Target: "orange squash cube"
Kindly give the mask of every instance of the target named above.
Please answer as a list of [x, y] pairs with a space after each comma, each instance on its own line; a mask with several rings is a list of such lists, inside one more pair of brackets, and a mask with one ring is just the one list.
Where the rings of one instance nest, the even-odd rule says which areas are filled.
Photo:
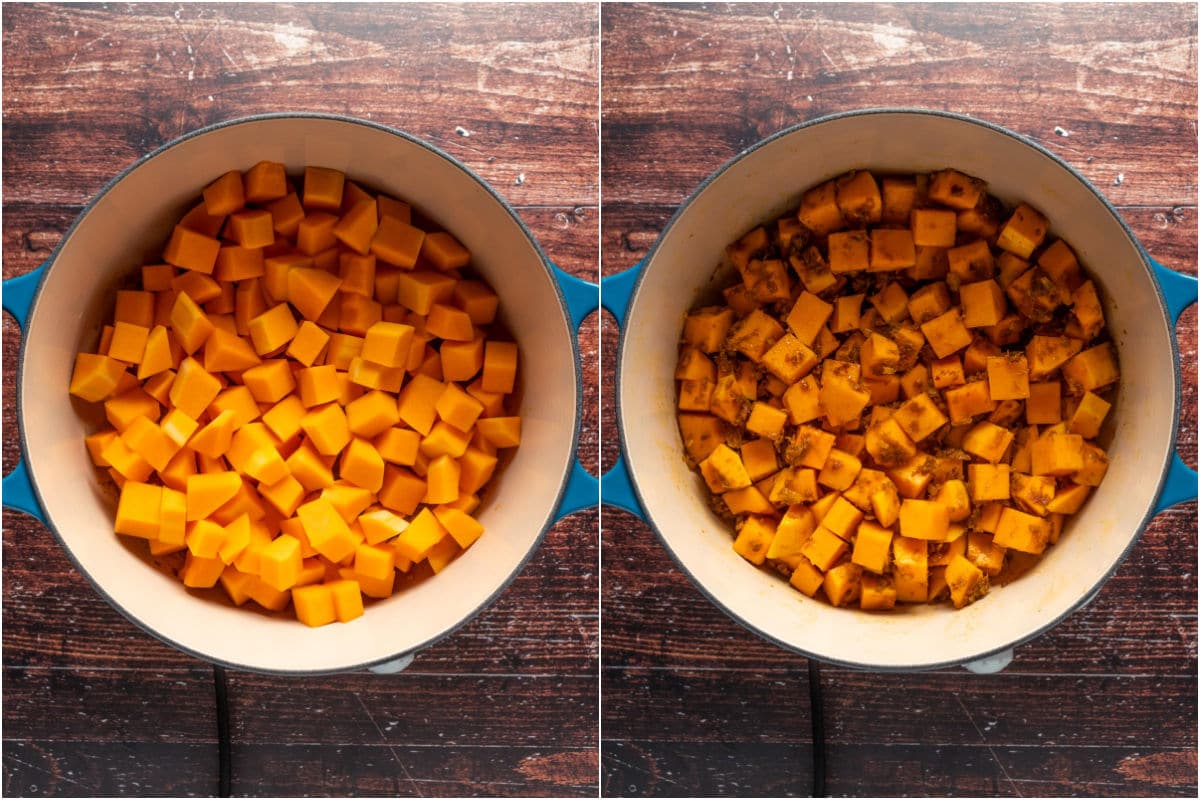
[[380, 221], [370, 244], [370, 252], [383, 262], [404, 269], [411, 269], [415, 266], [425, 238], [425, 231], [390, 216], [384, 216]]
[[1027, 260], [1032, 253], [1043, 241], [1048, 229], [1048, 222], [1046, 217], [1026, 203], [1020, 203], [1002, 227], [997, 239], [997, 246]]
[[945, 539], [949, 533], [950, 519], [949, 509], [944, 505], [935, 501], [905, 498], [902, 502], [899, 517], [899, 527], [901, 535], [910, 539], [939, 540]]
[[303, 184], [303, 206], [307, 209], [319, 209], [327, 211], [336, 211], [340, 210], [345, 183], [345, 174], [339, 170], [323, 167], [309, 166], [305, 168]]
[[367, 256], [378, 226], [377, 203], [373, 198], [360, 200], [350, 209], [344, 213], [333, 229], [333, 234], [342, 244], [361, 255]]
[[186, 270], [192, 270], [206, 274], [212, 274], [221, 246], [218, 240], [177, 224], [163, 252], [163, 261]]
[[911, 231], [907, 229], [892, 229], [876, 228], [871, 231], [869, 271], [875, 272], [906, 269], [914, 266], [916, 262], [916, 252]]
[[837, 203], [837, 188], [835, 180], [830, 180], [806, 191], [802, 196], [797, 216], [804, 225], [818, 235], [823, 236], [846, 226], [846, 222]]
[[111, 396], [126, 368], [124, 364], [117, 360], [104, 355], [81, 353], [76, 355], [68, 393], [90, 402], [99, 402]]
[[766, 558], [766, 554], [775, 535], [776, 523], [768, 517], [751, 515], [747, 517], [739, 527], [732, 549], [752, 564], [761, 565]]
[[325, 405], [313, 408], [301, 419], [301, 427], [318, 452], [327, 456], [337, 456], [349, 442], [351, 438], [346, 414], [336, 402], [330, 402]]

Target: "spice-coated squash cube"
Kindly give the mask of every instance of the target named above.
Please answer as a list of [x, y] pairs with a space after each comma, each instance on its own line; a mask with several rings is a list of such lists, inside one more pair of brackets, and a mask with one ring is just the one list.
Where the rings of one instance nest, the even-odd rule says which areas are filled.
[[1086, 391], [1067, 422], [1067, 427], [1070, 432], [1090, 439], [1098, 435], [1101, 426], [1108, 412], [1111, 408], [1111, 404], [1092, 392]]
[[976, 601], [986, 595], [989, 589], [988, 577], [973, 563], [963, 555], [957, 555], [946, 564], [945, 575], [945, 580], [948, 587], [950, 596], [955, 608], [961, 608]]
[[825, 258], [815, 245], [811, 245], [798, 254], [794, 253], [789, 256], [789, 264], [798, 275], [806, 290], [813, 293], [821, 293], [836, 285], [839, 279], [831, 270]]
[[984, 420], [971, 427], [964, 436], [961, 445], [962, 449], [971, 454], [991, 463], [1000, 462], [1008, 448], [1013, 442], [1014, 434], [1006, 428]]
[[775, 521], [768, 517], [752, 515], [746, 518], [739, 527], [733, 545], [734, 550], [745, 559], [756, 565], [761, 565], [765, 559], [771, 543], [775, 535], [776, 525]]
[[977, 380], [960, 386], [956, 386], [946, 389], [943, 394], [950, 420], [952, 425], [959, 425], [970, 422], [974, 417], [994, 411], [997, 406], [996, 401], [991, 398], [987, 380]]
[[986, 367], [990, 397], [995, 401], [1025, 399], [1029, 397], [1029, 369], [1026, 356], [1018, 352], [996, 356], [986, 357]]
[[849, 226], [858, 227], [878, 224], [882, 219], [882, 200], [879, 186], [873, 174], [866, 170], [854, 170], [839, 177], [834, 181], [835, 191], [835, 201], [842, 217]]
[[846, 222], [837, 201], [837, 188], [835, 180], [830, 180], [804, 192], [797, 215], [800, 222], [818, 236], [824, 236], [845, 226]]
[[787, 415], [785, 411], [762, 402], [754, 402], [750, 414], [745, 424], [746, 430], [760, 437], [775, 440], [781, 435], [787, 420]]
[[722, 442], [708, 456], [699, 463], [699, 468], [710, 490], [717, 494], [733, 489], [740, 489], [751, 485], [751, 481], [739, 454]]
[[1078, 353], [1062, 366], [1062, 375], [1069, 393], [1077, 395], [1113, 384], [1120, 378], [1114, 348], [1110, 342], [1106, 342]]
[[1051, 434], [1040, 438], [1031, 445], [1031, 466], [1033, 475], [1042, 475], [1065, 476], [1070, 475], [1082, 469], [1084, 464], [1084, 444], [1083, 437], [1077, 434]]
[[1021, 203], [1003, 225], [997, 238], [997, 244], [1000, 248], [1009, 251], [1022, 258], [1028, 259], [1032, 253], [1044, 241], [1048, 228], [1048, 220], [1040, 212], [1025, 203]]
[[964, 324], [958, 308], [953, 308], [944, 313], [924, 323], [920, 327], [929, 344], [938, 358], [944, 358], [968, 346], [971, 342], [973, 337], [968, 329]]
[[993, 541], [995, 545], [1034, 554], [1042, 554], [1047, 543], [1050, 533], [1050, 523], [1045, 519], [1006, 506], [1001, 512]]
[[907, 306], [908, 313], [913, 322], [919, 325], [941, 315], [951, 308], [952, 302], [947, 284], [943, 281], [938, 281], [924, 285], [915, 291], [908, 299]]
[[892, 536], [892, 573], [897, 600], [905, 602], [925, 602], [928, 596], [929, 574], [928, 550], [926, 541], [900, 536]]
[[829, 455], [817, 478], [818, 483], [836, 491], [848, 489], [857, 477], [862, 467], [861, 461], [852, 455], [834, 448]]
[[974, 208], [979, 202], [986, 188], [986, 182], [954, 169], [943, 169], [931, 173], [929, 177], [928, 196], [931, 201], [954, 209], [965, 210]]
[[847, 562], [831, 568], [825, 574], [823, 588], [827, 597], [834, 606], [847, 606], [858, 600], [861, 594], [863, 572], [860, 566], [851, 562]]
[[894, 608], [898, 596], [893, 577], [889, 575], [877, 575], [869, 572], [865, 572], [861, 575], [860, 606], [863, 610], [886, 610]]
[[1010, 493], [1010, 466], [1006, 464], [971, 464], [967, 466], [969, 484], [972, 502], [979, 503], [1009, 499]]
[[762, 304], [786, 301], [791, 298], [791, 278], [783, 261], [779, 259], [752, 259], [742, 272], [744, 285], [749, 296], [755, 303]]
[[822, 526], [818, 526], [801, 549], [802, 555], [818, 569], [826, 571], [843, 558], [849, 552], [849, 547], [845, 540]]
[[867, 270], [870, 266], [870, 237], [865, 231], [852, 230], [831, 233], [828, 238], [828, 263], [829, 269], [834, 275]]
[[794, 384], [814, 369], [819, 362], [817, 355], [806, 345], [790, 332], [784, 334], [762, 354], [761, 363], [764, 368], [788, 385]]
[[1007, 310], [1007, 304], [1003, 290], [995, 280], [988, 279], [962, 285], [959, 290], [960, 300], [963, 310], [963, 324], [968, 328], [990, 327], [996, 325], [1003, 319]]
[[873, 272], [906, 269], [915, 266], [916, 254], [911, 231], [907, 229], [892, 229], [876, 228], [871, 231], [870, 240], [870, 253], [869, 270]]
[[985, 240], [976, 240], [966, 244], [948, 249], [946, 255], [950, 273], [956, 276], [962, 283], [967, 284], [984, 281], [994, 274], [994, 261], [990, 248]]
[[954, 211], [932, 208], [916, 208], [911, 213], [910, 225], [915, 245], [928, 247], [949, 248], [954, 246], [957, 232], [957, 219]]

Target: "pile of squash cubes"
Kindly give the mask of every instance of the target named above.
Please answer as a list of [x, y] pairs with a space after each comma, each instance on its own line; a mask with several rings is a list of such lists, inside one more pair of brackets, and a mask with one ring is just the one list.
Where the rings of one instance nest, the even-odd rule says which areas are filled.
[[777, 570], [804, 594], [872, 611], [948, 599], [958, 609], [986, 595], [991, 582], [1027, 569], [1061, 534], [1065, 517], [1076, 513], [1107, 472], [1107, 453], [1096, 443], [1120, 375], [1097, 291], [1067, 242], [1049, 236], [1048, 218], [1025, 202], [1008, 211], [982, 181], [951, 168], [927, 174], [878, 176], [858, 169], [807, 190], [797, 210], [752, 230], [726, 250], [740, 278], [723, 290], [723, 303], [695, 308], [685, 319], [676, 374], [679, 427], [687, 456], [705, 480], [712, 507], [734, 527], [734, 549], [750, 562]]
[[176, 224], [159, 262], [141, 267], [140, 288], [117, 291], [113, 323], [105, 326], [96, 352], [77, 355], [70, 394], [103, 406], [109, 426], [85, 438], [92, 459], [121, 488], [114, 524], [117, 533], [146, 540], [151, 555], [173, 562], [183, 584], [194, 589], [221, 586], [236, 605], [253, 602], [276, 612], [291, 606], [296, 617], [312, 627], [363, 615], [364, 599], [390, 597], [400, 576], [423, 562], [437, 573], [484, 531], [472, 514], [498, 464], [498, 450], [520, 444], [520, 419], [505, 408], [516, 382], [517, 345], [492, 335], [499, 297], [485, 282], [470, 276], [470, 253], [448, 232], [414, 218], [408, 203], [361, 188], [338, 170], [313, 166], [293, 180], [280, 163], [262, 162], [245, 171], [229, 171], [203, 190], [203, 199]]

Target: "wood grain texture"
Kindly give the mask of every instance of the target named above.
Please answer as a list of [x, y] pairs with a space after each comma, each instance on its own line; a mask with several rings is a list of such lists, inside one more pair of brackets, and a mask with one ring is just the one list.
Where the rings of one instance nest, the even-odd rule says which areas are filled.
[[[587, 281], [598, 278], [598, 13], [595, 7], [563, 3], [538, 5], [401, 4], [275, 5], [25, 5], [4, 7], [3, 277], [22, 275], [45, 261], [82, 208], [111, 178], [147, 152], [196, 127], [264, 111], [318, 111], [363, 117], [415, 134], [464, 162], [512, 204], [554, 263]], [[234, 793], [252, 795], [593, 795], [597, 792], [598, 514], [592, 509], [559, 521], [519, 577], [472, 622], [425, 652], [401, 675], [287, 679], [230, 672]], [[5, 510], [3, 547], [4, 795], [212, 795], [217, 789], [216, 728], [210, 668], [146, 635], [100, 600], [44, 527], [22, 514]], [[595, 316], [579, 330], [585, 389], [580, 458], [593, 471], [598, 463], [599, 323]], [[4, 469], [10, 469], [20, 454], [13, 390], [21, 333], [4, 317]]]
[[[1063, 158], [1106, 193], [1151, 255], [1173, 269], [1196, 275], [1196, 17], [1194, 5], [818, 4], [616, 5], [602, 9], [602, 275], [614, 275], [643, 259], [676, 209], [710, 173], [758, 139], [805, 120], [852, 108], [907, 105], [969, 113], [1031, 137]], [[1190, 503], [1158, 515], [1092, 604], [1018, 650], [1011, 666], [995, 676], [976, 676], [957, 669], [910, 675], [877, 675], [823, 666], [829, 792], [833, 795], [1194, 796], [1196, 792], [1196, 504]], [[607, 506], [602, 511], [602, 789], [605, 795], [793, 795], [811, 790], [807, 662], [743, 629], [696, 591], [645, 523]], [[1183, 384], [1178, 446], [1187, 464], [1196, 465], [1196, 311], [1187, 309], [1178, 326]], [[602, 426], [616, 425], [610, 373], [616, 369], [617, 322], [607, 318], [602, 329]], [[601, 460], [612, 465], [620, 451], [612, 438], [603, 440]]]

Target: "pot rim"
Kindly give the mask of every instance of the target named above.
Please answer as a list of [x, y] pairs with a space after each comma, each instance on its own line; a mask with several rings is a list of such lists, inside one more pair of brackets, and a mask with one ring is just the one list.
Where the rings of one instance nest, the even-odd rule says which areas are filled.
[[[559, 518], [556, 513], [564, 498], [571, 473], [581, 428], [583, 395], [582, 371], [578, 363], [578, 332], [571, 322], [567, 302], [560, 282], [554, 278], [552, 263], [533, 234], [511, 205], [489, 184], [465, 164], [434, 145], [407, 132], [373, 121], [345, 115], [316, 112], [270, 112], [224, 120], [188, 132], [157, 147], [122, 170], [93, 195], [72, 222], [52, 252], [39, 267], [41, 274], [33, 291], [21, 339], [16, 378], [16, 418], [19, 430], [20, 453], [27, 466], [27, 473], [33, 494], [45, 517], [44, 522], [76, 569], [108, 604], [138, 628], [175, 649], [207, 663], [259, 674], [287, 676], [326, 675], [366, 670], [423, 650], [450, 636], [493, 604], [525, 568]], [[99, 201], [133, 172], [159, 155], [198, 137], [238, 125], [285, 119], [330, 121], [358, 125], [396, 136], [435, 154], [476, 182], [510, 217], [533, 248], [554, 289], [563, 323], [570, 336], [575, 377], [575, 401], [570, 448], [572, 455], [560, 479], [556, 498], [531, 546], [505, 580], [475, 608], [441, 632], [408, 649], [370, 660], [328, 669], [307, 670], [279, 669], [250, 666], [208, 656], [150, 627], [117, 602], [78, 560], [48, 513], [35, 475], [25, 455], [30, 452], [23, 422], [22, 391], [28, 330], [36, 316], [44, 282], [62, 250]]]
[[[1094, 195], [1117, 223], [1134, 248], [1154, 290], [1166, 328], [1174, 331], [1163, 291], [1152, 270], [1149, 255], [1115, 207], [1095, 186], [1065, 160], [1030, 138], [997, 124], [959, 113], [918, 107], [872, 107], [828, 114], [784, 128], [750, 145], [728, 160], [702, 181], [677, 208], [643, 259], [631, 269], [637, 270], [626, 307], [632, 310], [647, 272], [665, 238], [699, 196], [730, 169], [749, 155], [783, 138], [795, 135], [808, 128], [848, 118], [878, 116], [921, 115], [972, 124], [1009, 138], [1034, 150], [1067, 172]], [[1092, 588], [1054, 618], [1030, 633], [966, 658], [907, 665], [880, 665], [825, 657], [767, 634], [729, 608], [696, 578], [672, 547], [653, 518], [647, 498], [638, 487], [635, 462], [626, 457], [625, 462], [633, 492], [645, 515], [644, 519], [675, 563], [707, 600], [748, 631], [788, 651], [829, 664], [864, 671], [895, 673], [926, 671], [958, 666], [1011, 650], [1041, 636], [1091, 601], [1124, 561], [1155, 514], [1155, 504], [1163, 490], [1170, 462], [1169, 457], [1158, 476], [1155, 491], [1133, 534], [1111, 567]], [[621, 388], [628, 338], [628, 314], [621, 320], [614, 384], [620, 453], [627, 457], [628, 446], [622, 419]], [[1178, 435], [1181, 375], [1180, 356], [1176, 337], [1169, 336], [1173, 365], [1171, 447]]]

